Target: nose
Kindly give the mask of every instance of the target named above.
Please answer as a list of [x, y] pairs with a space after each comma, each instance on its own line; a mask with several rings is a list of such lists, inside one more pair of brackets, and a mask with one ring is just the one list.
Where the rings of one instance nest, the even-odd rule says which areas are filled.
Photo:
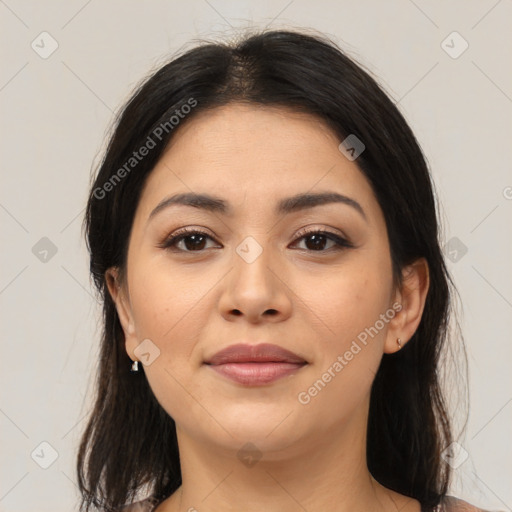
[[221, 314], [228, 321], [245, 321], [250, 323], [271, 322], [280, 322], [286, 320], [291, 314], [292, 309], [291, 292], [284, 279], [284, 272], [276, 267], [276, 259], [271, 257], [270, 250], [266, 249], [253, 261], [247, 260], [235, 253], [233, 260], [233, 268], [226, 277], [223, 291], [219, 300], [219, 306]]

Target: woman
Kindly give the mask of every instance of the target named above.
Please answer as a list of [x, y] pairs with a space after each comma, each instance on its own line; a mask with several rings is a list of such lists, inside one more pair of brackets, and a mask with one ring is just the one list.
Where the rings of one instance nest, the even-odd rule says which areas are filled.
[[104, 303], [104, 324], [96, 402], [81, 444], [77, 465], [83, 510], [206, 511], [390, 511], [479, 510], [446, 494], [451, 472], [444, 454], [452, 442], [452, 433], [436, 371], [444, 352], [450, 308], [450, 280], [439, 245], [436, 207], [429, 173], [418, 144], [403, 117], [374, 80], [327, 39], [288, 31], [274, 31], [250, 35], [234, 45], [206, 44], [186, 52], [163, 67], [140, 86], [121, 113], [90, 194], [85, 222], [93, 276]]

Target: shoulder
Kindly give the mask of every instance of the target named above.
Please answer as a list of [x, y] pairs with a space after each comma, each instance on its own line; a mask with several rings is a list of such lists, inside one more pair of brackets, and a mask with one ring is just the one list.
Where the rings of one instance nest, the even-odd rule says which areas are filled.
[[[435, 512], [494, 512], [479, 508], [461, 499], [451, 496], [446, 496], [442, 502], [442, 505], [437, 508]], [[124, 507], [119, 512], [153, 512], [158, 502], [152, 498], [148, 498], [148, 499], [131, 504]]]
[[446, 496], [442, 502], [442, 506], [437, 509], [441, 512], [491, 512], [493, 511], [488, 511], [475, 506], [461, 499], [450, 496]]

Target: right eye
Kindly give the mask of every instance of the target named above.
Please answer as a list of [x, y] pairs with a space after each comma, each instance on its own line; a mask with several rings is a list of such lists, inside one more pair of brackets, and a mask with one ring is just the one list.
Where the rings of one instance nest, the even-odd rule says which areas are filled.
[[206, 245], [208, 239], [213, 241], [212, 237], [206, 233], [198, 230], [188, 228], [190, 229], [184, 229], [174, 233], [163, 241], [159, 246], [166, 249], [177, 252], [200, 252], [206, 249], [205, 245]]

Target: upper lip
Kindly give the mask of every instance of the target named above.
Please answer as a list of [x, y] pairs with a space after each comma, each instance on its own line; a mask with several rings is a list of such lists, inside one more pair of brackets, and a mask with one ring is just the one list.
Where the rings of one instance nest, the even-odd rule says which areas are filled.
[[258, 345], [240, 344], [231, 345], [221, 350], [205, 361], [206, 364], [213, 365], [217, 365], [229, 363], [269, 362], [282, 362], [300, 364], [307, 363], [304, 359], [295, 353], [273, 344], [263, 343]]

